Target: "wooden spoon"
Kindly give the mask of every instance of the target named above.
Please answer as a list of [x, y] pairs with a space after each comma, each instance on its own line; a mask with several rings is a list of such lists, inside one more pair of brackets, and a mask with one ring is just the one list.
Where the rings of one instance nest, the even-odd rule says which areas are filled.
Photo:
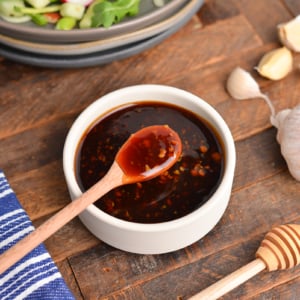
[[53, 234], [63, 226], [79, 214], [86, 208], [111, 190], [119, 186], [148, 180], [160, 175], [175, 164], [182, 152], [182, 144], [178, 134], [166, 125], [154, 125], [142, 129], [131, 136], [120, 149], [108, 173], [97, 183], [79, 197], [64, 208], [23, 239], [0, 256], [0, 274], [6, 270]]
[[217, 299], [238, 286], [265, 269], [271, 271], [291, 268], [299, 264], [300, 260], [300, 225], [294, 224], [286, 224], [273, 228], [265, 237], [256, 253], [256, 259], [212, 285], [190, 298], [189, 300], [212, 300]]

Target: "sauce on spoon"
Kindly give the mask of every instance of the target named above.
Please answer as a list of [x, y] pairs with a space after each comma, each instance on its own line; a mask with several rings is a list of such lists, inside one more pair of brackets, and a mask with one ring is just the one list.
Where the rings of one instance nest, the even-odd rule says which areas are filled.
[[182, 145], [178, 134], [166, 125], [153, 125], [145, 128], [130, 136], [130, 137], [118, 153], [115, 160], [124, 172], [124, 183], [129, 183], [149, 180], [165, 171], [175, 164], [182, 152]]

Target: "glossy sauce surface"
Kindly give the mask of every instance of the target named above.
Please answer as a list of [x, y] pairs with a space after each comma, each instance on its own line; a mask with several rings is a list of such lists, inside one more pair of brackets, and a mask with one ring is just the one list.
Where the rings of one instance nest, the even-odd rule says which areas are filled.
[[115, 189], [95, 203], [97, 207], [109, 214], [124, 220], [142, 223], [153, 223], [169, 221], [185, 215], [193, 211], [203, 204], [215, 191], [221, 181], [225, 160], [222, 146], [212, 126], [192, 113], [176, 106], [159, 104], [149, 101], [122, 107], [100, 119], [82, 138], [82, 142], [78, 147], [78, 158], [75, 164], [77, 178], [82, 190], [86, 190], [103, 177], [110, 167], [118, 151], [131, 134], [146, 126], [168, 124], [179, 136], [182, 142], [182, 154], [176, 164], [161, 175], [148, 181], [123, 186]]

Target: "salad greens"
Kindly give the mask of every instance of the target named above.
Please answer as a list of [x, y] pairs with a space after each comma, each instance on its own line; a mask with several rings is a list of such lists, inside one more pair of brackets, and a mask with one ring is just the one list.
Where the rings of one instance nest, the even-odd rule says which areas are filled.
[[121, 21], [127, 16], [131, 17], [137, 15], [139, 11], [140, 0], [0, 0], [0, 17], [9, 22], [21, 23], [30, 20], [40, 26], [44, 26], [49, 23], [54, 23], [57, 30], [69, 30], [75, 28], [89, 28], [102, 26], [107, 28]]
[[22, 16], [23, 14], [18, 12], [15, 8], [16, 7], [22, 8], [25, 7], [23, 0], [12, 0], [8, 1], [0, 0], [0, 12], [2, 16], [9, 17], [15, 17], [17, 18]]
[[36, 8], [24, 6], [14, 6], [14, 11], [24, 15], [31, 15], [45, 13], [56, 12], [60, 11], [61, 7], [61, 5], [53, 5], [44, 7]]
[[94, 14], [92, 18], [92, 27], [98, 27], [102, 25], [107, 28], [111, 26], [112, 24], [120, 22], [126, 15], [133, 16], [137, 14], [139, 10], [139, 1], [135, 0], [116, 0], [115, 2], [103, 1], [95, 5], [93, 10]]
[[36, 8], [42, 8], [47, 6], [50, 2], [50, 0], [27, 0], [26, 2], [30, 5]]

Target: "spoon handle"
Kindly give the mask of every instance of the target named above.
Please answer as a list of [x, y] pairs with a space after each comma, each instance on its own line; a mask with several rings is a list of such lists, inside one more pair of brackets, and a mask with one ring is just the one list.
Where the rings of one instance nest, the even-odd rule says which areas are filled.
[[265, 264], [259, 257], [253, 261], [237, 270], [205, 289], [188, 299], [191, 300], [215, 300], [237, 287], [263, 270], [267, 267]]
[[88, 190], [57, 213], [46, 221], [35, 230], [26, 236], [5, 252], [0, 257], [0, 274], [7, 270], [10, 267], [48, 238], [71, 220], [82, 212], [86, 208], [109, 191], [122, 184], [123, 172], [117, 163], [114, 162], [108, 173], [98, 182]]

